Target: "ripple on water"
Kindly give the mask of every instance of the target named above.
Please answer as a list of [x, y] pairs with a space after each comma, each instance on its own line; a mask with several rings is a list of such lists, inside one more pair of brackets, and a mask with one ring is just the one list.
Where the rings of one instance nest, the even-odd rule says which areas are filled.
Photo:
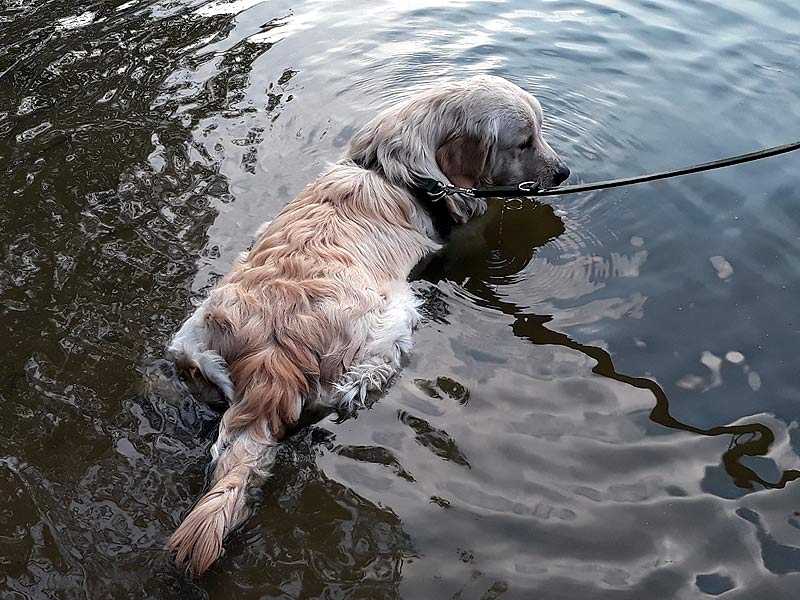
[[[492, 207], [484, 220], [459, 230], [415, 281], [428, 315], [406, 369], [385, 398], [358, 418], [305, 431], [284, 448], [273, 477], [256, 497], [254, 514], [206, 579], [192, 583], [176, 571], [162, 543], [200, 492], [218, 415], [198, 402], [161, 352], [167, 337], [267, 220], [344, 148], [356, 128], [379, 109], [440, 81], [482, 72], [504, 75], [538, 95], [546, 111], [545, 134], [573, 170], [572, 182], [600, 180], [691, 164], [786, 141], [787, 124], [800, 120], [796, 74], [798, 8], [791, 3], [549, 2], [352, 3], [239, 0], [85, 3], [60, 0], [43, 6], [15, 1], [3, 7], [0, 76], [0, 166], [3, 170], [0, 287], [6, 348], [0, 396], [6, 409], [0, 421], [0, 489], [7, 501], [0, 517], [3, 588], [22, 597], [64, 596], [176, 598], [346, 597], [415, 598], [644, 598], [794, 596], [799, 550], [798, 487], [784, 478], [800, 467], [796, 447], [796, 301], [800, 264], [794, 157], [784, 157], [732, 170], [633, 188]], [[666, 417], [653, 390], [631, 376], [648, 373], [669, 393]]]

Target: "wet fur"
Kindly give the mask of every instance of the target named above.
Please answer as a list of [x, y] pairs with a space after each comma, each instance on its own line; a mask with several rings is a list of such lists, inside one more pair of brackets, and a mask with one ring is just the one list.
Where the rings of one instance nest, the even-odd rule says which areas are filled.
[[[197, 503], [168, 542], [177, 552], [177, 560], [199, 575], [222, 553], [222, 540], [246, 518], [247, 488], [267, 475], [277, 444], [305, 421], [308, 414], [333, 410], [346, 414], [364, 405], [369, 396], [381, 392], [400, 369], [402, 355], [411, 350], [411, 332], [419, 320], [418, 303], [407, 282], [408, 273], [424, 256], [440, 248], [429, 212], [408, 190], [416, 177], [428, 177], [461, 185], [498, 184], [537, 177], [552, 185], [554, 172], [563, 164], [541, 137], [541, 110], [533, 97], [499, 77], [478, 77], [459, 83], [447, 84], [378, 115], [353, 138], [347, 158], [312, 183], [258, 234], [254, 244], [178, 332], [168, 348], [178, 364], [218, 388], [228, 404], [211, 454], [215, 464], [211, 488]], [[485, 210], [485, 201], [453, 195], [445, 203], [452, 221], [462, 223]]]

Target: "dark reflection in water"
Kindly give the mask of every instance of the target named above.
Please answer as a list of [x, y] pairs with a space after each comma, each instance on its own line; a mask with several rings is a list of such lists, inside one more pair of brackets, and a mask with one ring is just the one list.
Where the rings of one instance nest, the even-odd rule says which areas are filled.
[[[398, 598], [403, 562], [415, 560], [416, 553], [409, 535], [404, 531], [401, 521], [390, 509], [371, 502], [340, 483], [326, 476], [315, 463], [315, 447], [320, 444], [327, 449], [350, 455], [354, 459], [382, 463], [387, 455], [377, 457], [362, 449], [335, 448], [332, 433], [314, 428], [293, 441], [276, 467], [276, 474], [258, 502], [271, 508], [263, 520], [270, 526], [253, 529], [233, 539], [228, 551], [230, 558], [222, 573], [235, 579], [239, 598], [278, 597], [321, 597]], [[209, 581], [208, 592], [223, 597], [231, 590], [226, 576]], [[270, 583], [265, 585], [265, 572]]]
[[[480, 305], [499, 311], [514, 318], [512, 326], [514, 335], [540, 345], [555, 345], [579, 352], [597, 362], [591, 371], [620, 383], [651, 392], [656, 403], [649, 416], [654, 422], [670, 428], [706, 436], [731, 435], [731, 443], [721, 458], [724, 468], [738, 487], [752, 489], [756, 483], [770, 489], [780, 488], [800, 477], [800, 471], [794, 469], [784, 470], [778, 482], [768, 482], [739, 460], [745, 456], [754, 457], [766, 455], [776, 438], [769, 427], [761, 423], [701, 428], [680, 421], [670, 414], [669, 399], [660, 385], [651, 379], [633, 376], [618, 372], [609, 353], [603, 348], [581, 343], [564, 334], [546, 327], [552, 316], [532, 314], [499, 296], [492, 285], [493, 281], [506, 281], [520, 272], [530, 261], [537, 248], [556, 238], [564, 232], [564, 224], [550, 206], [530, 201], [518, 204], [512, 219], [508, 213], [495, 205], [481, 224], [487, 231], [477, 232], [473, 229], [469, 234], [470, 243], [468, 247], [457, 243], [448, 245], [433, 261], [422, 275], [433, 282], [445, 279], [464, 283], [464, 287]], [[489, 241], [492, 245], [474, 243], [476, 239]], [[491, 262], [481, 261], [484, 256], [491, 256]], [[506, 218], [509, 223], [503, 228], [503, 222]], [[475, 268], [483, 263], [484, 268]]]
[[797, 296], [800, 291], [800, 211], [794, 156], [691, 178], [538, 203], [509, 203], [453, 235], [446, 250], [421, 267], [415, 284], [429, 314], [404, 373], [378, 405], [345, 422], [309, 428], [284, 448], [277, 471], [255, 500], [254, 515], [228, 546], [227, 555], [199, 582], [177, 573], [163, 542], [201, 491], [218, 415], [197, 401], [162, 353], [164, 345], [181, 321], [251, 239], [256, 229], [342, 152], [355, 129], [385, 105], [444, 79], [485, 72], [506, 76], [540, 96], [547, 116], [546, 133], [580, 180], [596, 180], [679, 166], [788, 141], [789, 124], [800, 122], [797, 71], [799, 12], [792, 3], [509, 1], [375, 3], [235, 0], [11, 1], [0, 6], [0, 399], [0, 598], [594, 598], [795, 598], [800, 576], [800, 487], [790, 483], [798, 474]]

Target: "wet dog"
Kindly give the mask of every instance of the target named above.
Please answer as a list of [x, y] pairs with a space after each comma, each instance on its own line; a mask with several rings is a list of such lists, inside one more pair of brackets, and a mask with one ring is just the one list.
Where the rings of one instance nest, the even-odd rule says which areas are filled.
[[280, 440], [327, 412], [350, 413], [383, 390], [400, 369], [402, 355], [412, 348], [411, 334], [419, 320], [418, 303], [406, 279], [420, 259], [440, 248], [441, 238], [434, 220], [464, 223], [485, 211], [485, 200], [454, 194], [434, 203], [416, 190], [421, 178], [462, 186], [505, 185], [536, 179], [545, 187], [557, 185], [567, 178], [570, 171], [542, 137], [542, 109], [535, 97], [500, 77], [478, 76], [461, 82], [446, 83], [379, 114], [355, 135], [345, 158], [310, 185], [257, 234], [255, 242], [178, 332], [168, 348], [178, 365], [189, 370], [197, 380], [215, 386], [229, 405], [221, 419], [218, 438], [210, 451], [215, 465], [210, 490], [203, 495], [168, 542], [177, 550], [177, 560], [199, 575], [221, 555], [223, 539], [247, 517], [246, 487], [266, 476]]

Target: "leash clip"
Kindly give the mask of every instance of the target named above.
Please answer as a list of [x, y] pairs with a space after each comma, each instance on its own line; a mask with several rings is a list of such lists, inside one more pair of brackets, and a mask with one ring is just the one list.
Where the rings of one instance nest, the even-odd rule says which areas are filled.
[[455, 186], [451, 186], [443, 185], [444, 194], [459, 194], [471, 197], [475, 197], [475, 188], [466, 188]]
[[474, 188], [465, 188], [446, 184], [438, 180], [427, 178], [418, 178], [415, 183], [417, 188], [423, 192], [433, 202], [440, 201], [444, 196], [455, 194], [460, 194], [471, 197], [475, 197], [476, 192]]
[[435, 202], [441, 199], [449, 193], [446, 185], [440, 181], [428, 178], [417, 178], [415, 182], [417, 189], [421, 191], [433, 202]]

